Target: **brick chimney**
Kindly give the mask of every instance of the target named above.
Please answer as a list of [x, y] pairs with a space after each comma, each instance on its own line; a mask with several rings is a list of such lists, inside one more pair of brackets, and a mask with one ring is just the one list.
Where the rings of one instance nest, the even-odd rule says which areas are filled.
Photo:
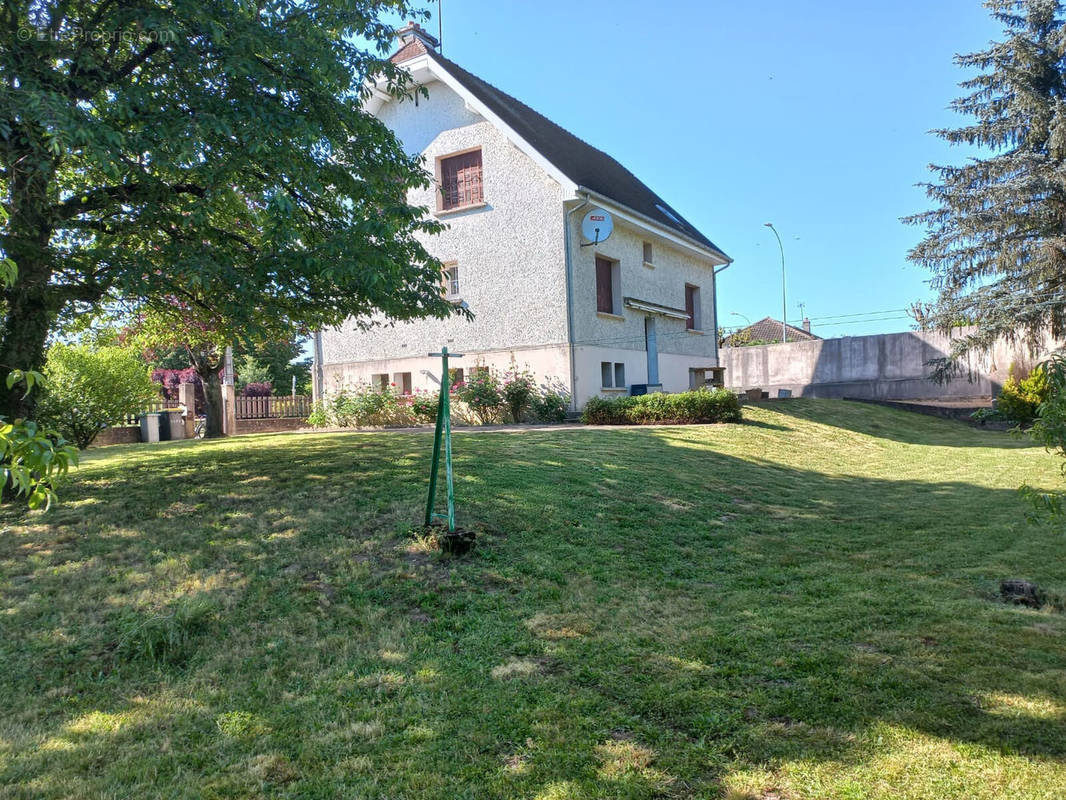
[[803, 330], [810, 334], [811, 331], [811, 326], [810, 319], [805, 317], [802, 323]]
[[418, 23], [412, 21], [395, 33], [400, 43], [400, 49], [389, 59], [394, 63], [399, 64], [417, 57], [435, 49], [439, 46], [439, 41], [421, 27]]

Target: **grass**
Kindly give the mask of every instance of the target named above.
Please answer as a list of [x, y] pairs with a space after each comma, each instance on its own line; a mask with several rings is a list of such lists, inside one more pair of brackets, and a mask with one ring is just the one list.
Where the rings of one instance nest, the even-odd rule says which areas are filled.
[[844, 402], [799, 400], [747, 408], [746, 425], [455, 434], [460, 523], [480, 532], [473, 555], [452, 561], [409, 532], [421, 513], [430, 439], [425, 434], [335, 434], [250, 437], [225, 441], [118, 447], [92, 452], [48, 515], [0, 511], [0, 798], [653, 798], [1060, 798], [1066, 795], [1066, 615], [997, 603], [998, 580], [1021, 576], [1061, 594], [1066, 588], [1065, 537], [1045, 525], [1030, 524], [1015, 490], [1023, 481], [1049, 488], [1061, 480], [1055, 458], [1006, 435], [900, 411]]

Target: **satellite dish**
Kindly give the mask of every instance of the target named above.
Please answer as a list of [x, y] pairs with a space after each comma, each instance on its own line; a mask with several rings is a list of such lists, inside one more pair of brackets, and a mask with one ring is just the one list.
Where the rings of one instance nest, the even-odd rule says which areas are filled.
[[582, 235], [588, 242], [585, 246], [597, 244], [608, 239], [613, 231], [613, 222], [610, 214], [601, 208], [594, 208], [584, 216], [581, 227]]

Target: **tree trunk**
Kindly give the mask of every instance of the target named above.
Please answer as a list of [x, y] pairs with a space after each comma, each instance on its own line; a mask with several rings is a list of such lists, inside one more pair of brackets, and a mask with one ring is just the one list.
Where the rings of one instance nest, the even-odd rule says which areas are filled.
[[205, 438], [215, 438], [223, 436], [223, 405], [221, 381], [219, 377], [219, 371], [221, 367], [221, 356], [212, 358], [210, 354], [192, 349], [187, 348], [191, 360], [203, 384], [205, 403], [206, 427]]
[[49, 305], [45, 291], [19, 285], [2, 293], [6, 307], [0, 339], [0, 415], [8, 420], [31, 417], [36, 403], [39, 392], [35, 390], [27, 395], [25, 386], [20, 383], [8, 390], [5, 379], [12, 369], [31, 370], [40, 370], [44, 362], [46, 341], [50, 329], [56, 318], [56, 313]]

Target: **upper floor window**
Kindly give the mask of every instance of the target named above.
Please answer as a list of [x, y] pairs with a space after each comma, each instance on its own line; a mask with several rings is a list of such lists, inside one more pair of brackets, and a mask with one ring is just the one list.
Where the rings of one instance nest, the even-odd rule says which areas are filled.
[[685, 308], [687, 316], [686, 323], [686, 328], [690, 330], [702, 330], [701, 323], [700, 292], [699, 287], [689, 284], [685, 284]]
[[440, 189], [440, 210], [450, 210], [483, 203], [482, 150], [478, 148], [439, 159], [438, 164], [439, 173], [438, 178]]
[[459, 266], [455, 263], [445, 264], [444, 273], [444, 288], [447, 299], [458, 299], [460, 294]]
[[612, 314], [621, 314], [621, 304], [620, 267], [619, 263], [597, 255], [595, 262], [596, 273], [597, 311]]
[[653, 246], [651, 242], [644, 241], [643, 244], [643, 261], [644, 265], [649, 267], [654, 265], [653, 250]]

